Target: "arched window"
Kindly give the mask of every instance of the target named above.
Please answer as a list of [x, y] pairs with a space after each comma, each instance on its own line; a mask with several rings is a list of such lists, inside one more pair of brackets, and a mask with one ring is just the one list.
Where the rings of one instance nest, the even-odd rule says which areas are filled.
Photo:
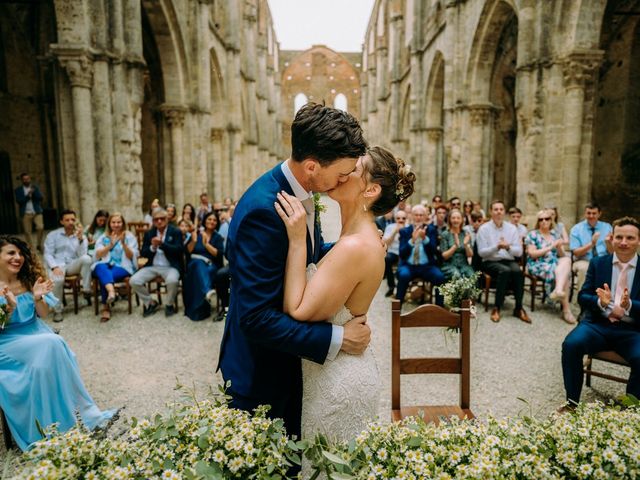
[[334, 108], [345, 111], [346, 113], [347, 109], [347, 98], [344, 94], [340, 93], [338, 94], [337, 94], [334, 100]]
[[300, 93], [295, 96], [294, 103], [294, 115], [296, 114], [299, 109], [307, 103], [308, 103], [308, 99], [306, 95], [304, 93]]

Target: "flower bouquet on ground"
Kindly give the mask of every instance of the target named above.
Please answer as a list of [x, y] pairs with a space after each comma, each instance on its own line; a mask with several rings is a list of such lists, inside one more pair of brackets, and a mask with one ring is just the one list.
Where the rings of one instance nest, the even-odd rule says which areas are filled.
[[444, 297], [444, 303], [447, 308], [453, 311], [457, 309], [461, 308], [463, 300], [469, 299], [474, 303], [481, 293], [481, 291], [478, 287], [478, 280], [480, 276], [479, 271], [468, 277], [458, 277], [451, 280], [440, 286], [436, 287], [441, 295]]
[[210, 394], [205, 399], [197, 399], [192, 390], [187, 398], [172, 405], [166, 413], [139, 420], [133, 418], [127, 430], [118, 438], [98, 439], [81, 424], [60, 435], [54, 428], [47, 430], [45, 438], [23, 455], [17, 479], [155, 479], [257, 479], [272, 480], [286, 478], [287, 471], [293, 463], [299, 463], [296, 444], [287, 437], [281, 420], [273, 420], [266, 417], [269, 406], [260, 406], [253, 414], [228, 407], [226, 396]]

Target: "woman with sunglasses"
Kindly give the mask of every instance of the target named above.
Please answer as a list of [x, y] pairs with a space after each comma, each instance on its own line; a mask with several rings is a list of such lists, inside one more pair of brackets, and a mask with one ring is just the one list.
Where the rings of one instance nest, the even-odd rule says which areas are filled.
[[465, 200], [463, 204], [463, 208], [462, 212], [464, 220], [464, 226], [467, 226], [472, 224], [471, 214], [473, 210], [473, 202], [470, 200]]
[[570, 309], [568, 298], [568, 293], [571, 271], [571, 262], [563, 247], [563, 241], [554, 229], [553, 217], [551, 210], [541, 210], [537, 215], [535, 229], [529, 232], [525, 238], [525, 243], [527, 250], [527, 269], [528, 273], [544, 280], [546, 292], [550, 299], [562, 303], [562, 319], [567, 323], [575, 325], [576, 321]]

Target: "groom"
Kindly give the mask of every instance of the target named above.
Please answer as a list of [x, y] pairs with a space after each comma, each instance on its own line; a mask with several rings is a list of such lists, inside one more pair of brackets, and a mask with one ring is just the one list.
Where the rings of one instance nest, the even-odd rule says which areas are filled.
[[348, 179], [349, 174], [355, 170], [357, 159], [365, 154], [366, 144], [358, 121], [348, 113], [310, 102], [299, 110], [291, 127], [292, 154], [290, 158], [263, 175], [247, 190], [238, 203], [229, 230], [226, 249], [230, 267], [231, 285], [230, 305], [220, 350], [219, 364], [225, 381], [230, 381], [231, 407], [249, 411], [263, 404], [271, 405], [269, 416], [283, 418], [287, 432], [300, 438], [302, 393], [301, 357], [321, 364], [334, 359], [340, 350], [350, 354], [362, 354], [370, 340], [370, 331], [364, 316], [355, 318], [342, 327], [323, 322], [298, 322], [282, 312], [284, 275], [288, 248], [288, 239], [285, 226], [274, 208], [277, 193], [283, 190], [301, 200], [307, 211], [307, 263], [317, 263], [327, 249], [316, 221], [312, 192], [330, 191]]

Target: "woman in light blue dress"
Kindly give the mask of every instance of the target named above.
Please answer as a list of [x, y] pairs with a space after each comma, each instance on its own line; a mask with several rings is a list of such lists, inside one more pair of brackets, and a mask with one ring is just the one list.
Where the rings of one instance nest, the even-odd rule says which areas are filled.
[[8, 309], [8, 322], [0, 327], [0, 404], [9, 425], [12, 436], [20, 449], [25, 450], [42, 437], [37, 426], [36, 421], [44, 428], [56, 422], [60, 432], [66, 431], [76, 424], [76, 411], [86, 427], [92, 429], [107, 423], [117, 412], [99, 410], [84, 386], [75, 356], [63, 339], [57, 335], [41, 320], [58, 301], [51, 292], [53, 284], [50, 280], [43, 280], [44, 270], [25, 242], [15, 237], [0, 234], [0, 303]]

